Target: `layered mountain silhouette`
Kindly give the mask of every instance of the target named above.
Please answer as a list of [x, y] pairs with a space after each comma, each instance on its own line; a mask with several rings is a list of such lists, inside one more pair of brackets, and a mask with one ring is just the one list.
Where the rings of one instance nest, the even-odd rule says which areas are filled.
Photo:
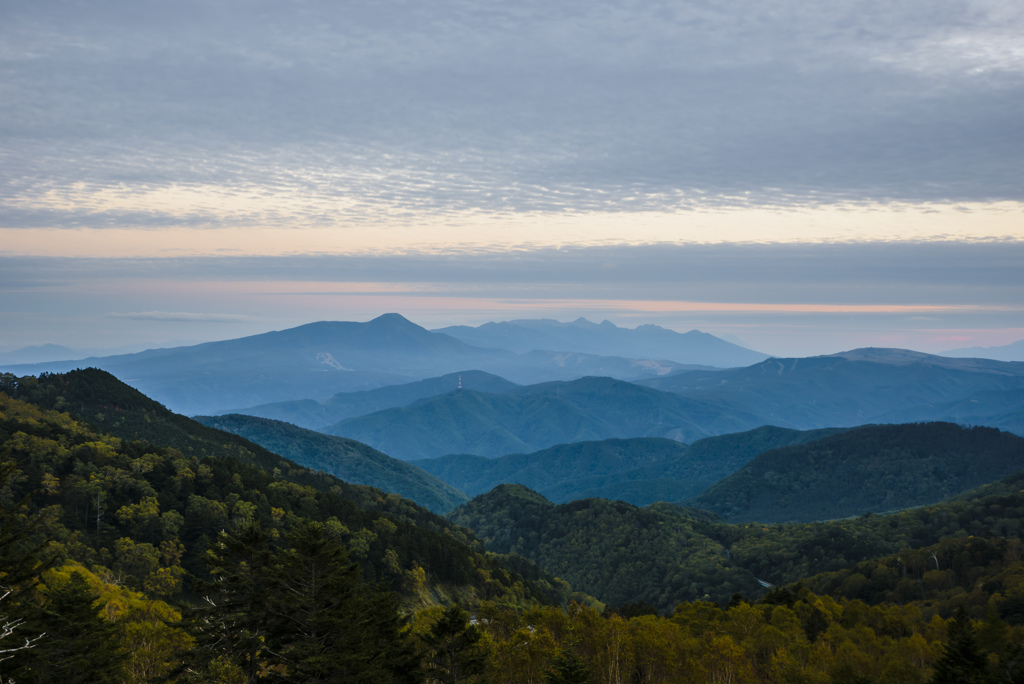
[[704, 401], [725, 401], [745, 406], [765, 423], [798, 429], [929, 420], [986, 425], [1019, 432], [1024, 413], [1020, 404], [1024, 395], [1024, 363], [976, 359], [957, 359], [898, 349], [864, 348], [832, 355], [803, 358], [773, 358], [746, 368], [715, 371], [693, 371], [645, 380], [636, 383]]
[[481, 369], [523, 384], [597, 374], [629, 379], [673, 372], [687, 368], [681, 364], [665, 361], [600, 356], [569, 351], [537, 351], [521, 355], [506, 350], [475, 347], [442, 333], [433, 333], [396, 314], [386, 314], [367, 322], [322, 322], [231, 340], [88, 359], [8, 366], [4, 369], [16, 374], [37, 374], [41, 372], [65, 372], [78, 368], [97, 366], [182, 414], [212, 414], [241, 407], [304, 399], [323, 400], [339, 392], [351, 392], [413, 381], [470, 368]]
[[517, 385], [498, 376], [480, 371], [461, 371], [419, 381], [356, 392], [339, 393], [323, 401], [309, 399], [285, 402], [278, 402], [224, 412], [218, 415], [238, 413], [288, 422], [307, 429], [320, 430], [348, 418], [364, 415], [390, 408], [408, 405], [418, 400], [443, 394], [460, 387], [471, 390], [498, 393], [514, 389]]
[[235, 434], [308, 468], [320, 470], [353, 484], [371, 486], [384, 491], [397, 494], [439, 514], [445, 514], [469, 499], [465, 494], [433, 475], [409, 463], [392, 458], [356, 441], [303, 429], [287, 423], [244, 415], [227, 415], [218, 417], [199, 416], [194, 419], [209, 427]]
[[862, 426], [808, 443], [766, 451], [700, 495], [681, 503], [716, 513], [728, 522], [806, 522], [893, 511], [937, 502], [1024, 469], [1024, 438], [991, 428], [967, 428], [947, 423]]
[[697, 495], [762, 452], [776, 447], [812, 441], [841, 430], [796, 431], [766, 426], [750, 431], [706, 438], [689, 445], [661, 438], [615, 439], [559, 445], [529, 454], [513, 454], [494, 459], [464, 454], [454, 454], [432, 459], [419, 460], [412, 462], [473, 497], [504, 483], [522, 484], [556, 503], [595, 497], [622, 501], [641, 506], [660, 501], [672, 501]]
[[534, 350], [567, 350], [597, 355], [647, 359], [667, 359], [681, 363], [721, 367], [746, 366], [764, 360], [768, 355], [736, 345], [709, 334], [694, 330], [682, 334], [650, 323], [633, 329], [619, 327], [606, 320], [599, 324], [580, 318], [572, 322], [564, 323], [549, 319], [529, 319], [487, 323], [477, 327], [455, 326], [435, 330], [476, 346], [507, 349], [524, 354]]
[[954, 349], [942, 352], [943, 356], [966, 358], [978, 358], [1008, 361], [1024, 361], [1024, 339], [1006, 345], [989, 347], [974, 347]]
[[491, 457], [535, 451], [562, 443], [633, 437], [661, 437], [687, 442], [711, 435], [744, 430], [760, 425], [759, 418], [740, 407], [721, 401], [698, 401], [606, 377], [588, 377], [573, 381], [536, 384], [497, 394], [461, 389], [404, 407], [391, 409], [343, 421], [326, 429], [328, 433], [356, 439], [394, 457], [405, 459], [430, 458], [452, 453], [465, 453]]

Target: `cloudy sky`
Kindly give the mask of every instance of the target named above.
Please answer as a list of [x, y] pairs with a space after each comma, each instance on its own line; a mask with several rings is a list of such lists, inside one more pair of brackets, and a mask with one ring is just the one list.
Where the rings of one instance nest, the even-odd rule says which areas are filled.
[[530, 317], [607, 319], [629, 326], [647, 322], [734, 336], [765, 352], [798, 356], [870, 345], [937, 351], [964, 346], [1005, 344], [1024, 337], [1024, 5], [1017, 0], [793, 1], [461, 0], [221, 1], [154, 3], [103, 1], [0, 2], [0, 351], [44, 342], [95, 347], [222, 339], [321, 320], [363, 320], [394, 310], [427, 327]]

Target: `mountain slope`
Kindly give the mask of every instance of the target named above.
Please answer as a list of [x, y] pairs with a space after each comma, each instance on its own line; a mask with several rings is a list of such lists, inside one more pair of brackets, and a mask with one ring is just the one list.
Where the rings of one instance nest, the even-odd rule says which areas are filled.
[[[471, 497], [489, 491], [499, 484], [510, 483], [521, 484], [549, 498], [544, 490], [560, 485], [564, 487], [584, 475], [613, 477], [622, 472], [634, 470], [643, 465], [662, 464], [687, 450], [686, 445], [670, 440], [658, 438], [634, 438], [583, 442], [559, 445], [529, 454], [512, 454], [493, 459], [463, 454], [413, 461], [416, 465], [461, 489]], [[559, 502], [576, 498], [570, 495], [553, 501]]]
[[475, 368], [523, 383], [570, 379], [597, 374], [626, 378], [647, 377], [687, 369], [678, 363], [539, 350], [521, 356], [506, 350], [474, 347], [444, 334], [432, 333], [397, 314], [386, 314], [367, 322], [322, 322], [230, 340], [97, 358], [5, 367], [17, 375], [67, 371], [87, 367], [102, 368], [181, 414], [212, 414], [241, 407], [286, 401], [322, 400], [340, 392], [355, 392]]
[[641, 325], [634, 329], [621, 328], [606, 320], [599, 324], [580, 318], [572, 322], [564, 323], [548, 319], [534, 319], [487, 323], [477, 327], [453, 326], [436, 330], [476, 346], [509, 349], [518, 353], [525, 353], [535, 350], [554, 350], [645, 359], [668, 359], [681, 363], [721, 367], [745, 366], [764, 360], [767, 355], [744, 348], [711, 335], [694, 330], [682, 334], [654, 325]]
[[768, 450], [685, 505], [712, 511], [730, 522], [758, 521], [762, 522], [807, 521], [841, 518], [872, 512], [878, 513], [934, 503], [1024, 469], [1024, 438], [989, 428], [964, 428], [948, 423], [864, 426], [806, 444]]
[[392, 456], [403, 459], [430, 458], [451, 453], [464, 453], [488, 456], [533, 452], [556, 444], [614, 438], [663, 437], [683, 441], [751, 428], [758, 424], [756, 417], [721, 402], [700, 402], [613, 379], [588, 377], [569, 382], [545, 383], [516, 389], [499, 395], [461, 390], [413, 404], [347, 420], [327, 428], [326, 432], [358, 440]]
[[752, 596], [761, 593], [754, 575], [740, 567], [727, 567], [725, 548], [700, 530], [702, 522], [681, 509], [668, 505], [645, 508], [598, 499], [587, 499], [556, 505], [522, 485], [502, 485], [474, 499], [449, 516], [455, 523], [470, 528], [493, 552], [518, 554], [534, 560], [542, 567], [613, 606], [644, 600], [661, 610], [670, 609], [677, 601], [707, 599], [723, 602], [729, 599], [728, 591], [740, 591]]
[[1006, 345], [989, 347], [972, 347], [949, 350], [941, 353], [942, 356], [962, 358], [977, 358], [1019, 362], [1024, 361], [1024, 339]]
[[465, 454], [453, 454], [431, 459], [419, 460], [412, 462], [472, 496], [487, 492], [499, 484], [510, 483], [522, 484], [556, 503], [595, 497], [622, 501], [641, 506], [660, 501], [673, 501], [697, 495], [762, 452], [775, 447], [810, 441], [837, 432], [829, 430], [803, 432], [765, 426], [751, 431], [706, 438], [687, 446], [674, 441], [658, 438], [615, 439], [559, 445], [529, 454], [512, 454], [493, 459]]
[[833, 426], [851, 426], [874, 422], [892, 422], [913, 412], [914, 420], [935, 420], [947, 404], [964, 400], [983, 391], [1001, 393], [1001, 402], [991, 405], [984, 416], [972, 415], [967, 422], [997, 426], [1001, 415], [1011, 413], [1024, 389], [1024, 363], [1011, 363], [978, 359], [955, 359], [896, 349], [860, 349], [833, 355], [805, 358], [771, 359], [747, 368], [718, 371], [692, 371], [659, 378], [638, 380], [638, 384], [676, 393], [695, 400], [733, 402], [758, 415], [764, 423], [799, 429], [812, 429]]
[[509, 352], [477, 349], [445, 335], [434, 334], [396, 314], [386, 314], [367, 322], [319, 322], [237, 339], [70, 362], [10, 368], [18, 373], [61, 372], [88, 366], [102, 368], [181, 413], [212, 413], [232, 407], [254, 405], [275, 401], [328, 397], [338, 392], [366, 389], [436, 374], [436, 371], [478, 366], [477, 361], [515, 357]]
[[492, 393], [500, 393], [519, 386], [498, 376], [480, 371], [468, 370], [414, 382], [355, 392], [339, 393], [321, 402], [309, 399], [289, 402], [280, 402], [223, 412], [219, 414], [238, 413], [288, 422], [301, 427], [318, 430], [349, 418], [364, 415], [392, 407], [405, 406], [417, 400], [446, 393], [458, 387]]
[[323, 471], [353, 484], [366, 485], [402, 496], [436, 513], [445, 514], [469, 499], [466, 495], [442, 480], [406, 462], [392, 458], [356, 441], [303, 429], [287, 423], [243, 415], [226, 415], [214, 417], [196, 416], [196, 421], [213, 428], [241, 436], [305, 467]]
[[[48, 513], [36, 528], [57, 563], [79, 562], [101, 576], [118, 577], [134, 589], [148, 591], [152, 581], [161, 595], [188, 601], [194, 598], [183, 592], [192, 579], [208, 576], [203, 559], [219, 533], [246, 521], [259, 523], [273, 538], [284, 539], [290, 531], [309, 522], [319, 522], [344, 539], [367, 580], [379, 580], [404, 592], [411, 606], [453, 594], [471, 601], [502, 595], [511, 601], [563, 601], [567, 588], [515, 559], [510, 560], [530, 578], [507, 570], [463, 530], [411, 502], [370, 487], [351, 485], [324, 473], [311, 471], [234, 435], [209, 428], [182, 417], [170, 421], [167, 411], [100, 370], [40, 378], [0, 376], [0, 475], [7, 495], [22, 501], [30, 517], [45, 509]], [[163, 434], [179, 439], [182, 425], [193, 433], [184, 451], [154, 442]], [[65, 413], [44, 409], [42, 403], [89, 414], [93, 427]], [[124, 438], [97, 430], [94, 423], [112, 424]], [[403, 580], [408, 575], [423, 578], [417, 590]]]

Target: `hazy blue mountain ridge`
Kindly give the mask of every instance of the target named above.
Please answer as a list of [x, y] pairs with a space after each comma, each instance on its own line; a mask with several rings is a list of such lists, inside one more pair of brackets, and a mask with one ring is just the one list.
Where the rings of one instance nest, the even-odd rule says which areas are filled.
[[1024, 340], [1019, 340], [1006, 345], [987, 347], [974, 347], [955, 349], [942, 352], [941, 355], [950, 357], [991, 359], [1005, 361], [1024, 361]]
[[675, 441], [658, 438], [615, 439], [559, 445], [529, 454], [514, 454], [493, 458], [463, 454], [453, 454], [431, 459], [418, 460], [412, 462], [471, 496], [484, 493], [498, 485], [508, 483], [522, 484], [556, 503], [595, 497], [622, 501], [641, 506], [660, 501], [675, 501], [697, 495], [762, 452], [775, 447], [812, 441], [842, 430], [798, 431], [767, 426], [748, 431], [701, 439], [688, 446]]
[[567, 323], [547, 319], [529, 319], [487, 323], [477, 327], [453, 326], [435, 330], [477, 346], [507, 349], [520, 353], [526, 353], [536, 349], [553, 350], [567, 350], [597, 355], [636, 358], [667, 359], [681, 363], [723, 367], [745, 366], [764, 360], [768, 355], [745, 348], [696, 330], [680, 333], [651, 324], [641, 325], [634, 329], [619, 327], [606, 320], [599, 324], [581, 318]]
[[464, 493], [433, 475], [409, 463], [392, 458], [356, 441], [308, 430], [283, 422], [243, 415], [197, 416], [195, 420], [210, 427], [237, 435], [308, 468], [320, 470], [353, 484], [369, 486], [404, 497], [436, 513], [445, 514], [469, 499]]
[[365, 415], [389, 408], [405, 406], [418, 400], [446, 393], [458, 387], [460, 383], [463, 388], [494, 393], [500, 393], [519, 386], [498, 376], [480, 371], [468, 370], [414, 382], [388, 386], [356, 392], [339, 393], [323, 401], [307, 400], [279, 402], [222, 412], [217, 415], [237, 413], [284, 421], [309, 429], [320, 430], [348, 418]]
[[988, 403], [983, 411], [972, 412], [964, 422], [1009, 428], [1005, 416], [1019, 410], [1020, 398], [1024, 392], [1024, 364], [978, 359], [954, 359], [895, 349], [860, 349], [833, 355], [802, 358], [773, 358], [746, 368], [715, 371], [694, 371], [635, 381], [642, 385], [676, 393], [695, 400], [727, 401], [751, 407], [765, 423], [800, 429], [858, 425], [875, 422], [893, 422], [910, 419], [927, 420], [949, 417], [950, 406], [986, 392]]
[[559, 444], [615, 438], [660, 437], [686, 442], [710, 435], [746, 430], [761, 424], [758, 417], [737, 406], [718, 401], [697, 401], [610, 378], [590, 377], [572, 381], [543, 383], [494, 394], [462, 390], [341, 422], [326, 429], [327, 433], [354, 438], [394, 457], [410, 460], [464, 453], [495, 457], [513, 453], [528, 453]]
[[574, 352], [535, 351], [521, 356], [506, 350], [475, 347], [443, 334], [433, 333], [396, 314], [386, 314], [367, 322], [322, 322], [230, 340], [80, 360], [6, 366], [2, 369], [20, 375], [67, 371], [88, 366], [104, 369], [175, 411], [184, 414], [212, 414], [241, 407], [300, 400], [322, 400], [341, 392], [351, 392], [404, 383], [471, 368], [496, 374], [518, 383], [530, 383], [600, 374], [630, 379], [671, 373], [688, 367], [674, 362], [601, 356]]
[[1024, 469], [1024, 438], [987, 427], [966, 428], [948, 423], [919, 423], [895, 425], [870, 425], [855, 428], [805, 444], [767, 450], [698, 496], [680, 503], [714, 512], [729, 522], [808, 522], [860, 515], [867, 512], [881, 513], [935, 503]]

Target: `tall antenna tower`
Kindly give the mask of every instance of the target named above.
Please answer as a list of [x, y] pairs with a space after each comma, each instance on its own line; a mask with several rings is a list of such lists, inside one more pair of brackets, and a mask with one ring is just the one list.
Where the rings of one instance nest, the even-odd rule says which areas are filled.
[[462, 388], [461, 377], [461, 373], [458, 377], [458, 384], [457, 389], [461, 390]]

